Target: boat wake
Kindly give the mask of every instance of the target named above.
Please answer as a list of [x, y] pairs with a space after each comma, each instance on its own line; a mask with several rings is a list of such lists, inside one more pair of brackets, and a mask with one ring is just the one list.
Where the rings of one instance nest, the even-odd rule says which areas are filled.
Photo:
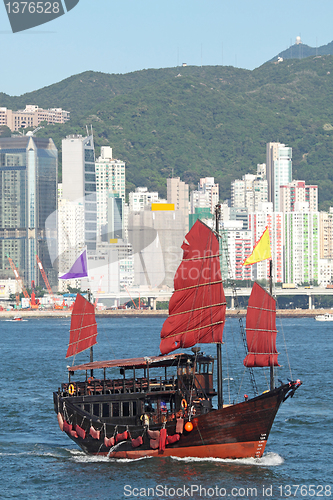
[[111, 463], [113, 462], [118, 464], [121, 463], [129, 463], [136, 462], [148, 459], [154, 458], [150, 456], [145, 457], [141, 457], [133, 459], [121, 458], [116, 459], [105, 456], [97, 455], [99, 456], [93, 455], [87, 455], [83, 452], [79, 450], [72, 450], [68, 449], [71, 455], [71, 459], [78, 463], [97, 463], [104, 462]]
[[208, 458], [187, 457], [183, 458], [172, 456], [171, 458], [176, 461], [182, 461], [187, 463], [196, 462], [209, 462], [225, 464], [238, 464], [256, 466], [278, 466], [284, 463], [284, 459], [279, 455], [273, 452], [269, 452], [260, 458], [254, 458], [232, 459]]
[[[270, 452], [259, 458], [230, 459], [208, 458], [186, 457], [182, 458], [174, 456], [168, 457], [173, 461], [189, 463], [213, 463], [230, 464], [250, 466], [269, 467], [282, 465], [285, 461], [278, 453]], [[153, 459], [155, 458], [151, 456], [141, 457], [133, 459], [108, 458], [107, 456], [86, 455], [85, 453], [80, 450], [66, 449], [70, 454], [70, 459], [80, 463], [98, 463], [103, 462], [112, 463], [132, 463], [144, 460]]]

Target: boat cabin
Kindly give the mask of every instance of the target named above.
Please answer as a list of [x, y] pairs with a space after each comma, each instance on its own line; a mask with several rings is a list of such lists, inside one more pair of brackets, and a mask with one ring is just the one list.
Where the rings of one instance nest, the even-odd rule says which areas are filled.
[[[88, 364], [68, 367], [69, 380], [58, 389], [58, 395], [67, 400], [88, 415], [92, 415], [106, 422], [124, 424], [124, 418], [129, 425], [138, 425], [146, 415], [155, 423], [171, 420], [180, 415], [201, 414], [211, 411], [212, 407], [212, 397], [216, 395], [213, 385], [213, 375], [214, 359], [195, 350], [195, 354], [173, 354], [165, 356], [150, 357], [87, 363]], [[108, 376], [107, 372], [110, 368], [114, 374], [119, 368], [119, 376]], [[98, 372], [102, 372], [100, 377], [96, 377]], [[81, 374], [74, 378], [77, 371]]]

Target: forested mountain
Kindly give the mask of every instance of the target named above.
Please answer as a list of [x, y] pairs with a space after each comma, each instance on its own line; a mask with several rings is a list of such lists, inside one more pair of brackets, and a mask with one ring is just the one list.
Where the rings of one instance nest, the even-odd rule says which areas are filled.
[[318, 47], [312, 47], [302, 43], [296, 43], [292, 45], [287, 49], [281, 52], [270, 61], [276, 61], [278, 57], [282, 57], [284, 59], [300, 59], [317, 56], [329, 55], [333, 55], [333, 41], [329, 43]]
[[37, 132], [37, 136], [52, 137], [57, 145], [61, 163], [61, 138], [74, 133], [86, 134], [86, 125], [93, 128], [97, 156], [101, 145], [113, 146], [114, 157], [125, 160], [127, 189], [132, 191], [135, 186], [146, 186], [151, 190], [158, 190], [163, 197], [166, 193], [166, 178], [174, 174], [195, 188], [200, 177], [213, 176], [220, 185], [221, 200], [230, 197], [230, 182], [248, 172], [255, 172], [257, 163], [265, 162], [266, 143], [270, 141], [284, 142], [293, 148], [293, 178], [319, 185], [320, 209], [327, 209], [333, 202], [333, 55], [289, 60], [278, 63], [269, 62], [252, 71], [228, 67], [187, 67], [140, 71], [122, 75], [110, 75], [88, 71], [34, 92], [17, 97], [0, 94], [0, 106], [16, 109], [24, 108], [26, 104], [36, 104], [43, 108], [59, 107], [71, 111], [71, 121], [64, 125], [48, 126]]

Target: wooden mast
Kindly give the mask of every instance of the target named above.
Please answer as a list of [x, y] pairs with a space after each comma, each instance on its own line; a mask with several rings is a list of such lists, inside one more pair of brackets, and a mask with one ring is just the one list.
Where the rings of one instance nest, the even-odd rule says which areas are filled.
[[[90, 289], [88, 289], [87, 292], [87, 296], [88, 302], [91, 302], [92, 294]], [[91, 346], [90, 349], [90, 362], [93, 362], [93, 346]], [[91, 368], [90, 373], [90, 377], [93, 377], [93, 371]]]
[[[270, 369], [270, 390], [272, 390], [275, 388], [274, 373], [274, 364], [271, 364]], [[273, 290], [272, 281], [272, 258], [269, 262], [270, 268], [269, 276], [270, 282], [270, 294], [272, 295]]]
[[[218, 342], [217, 345], [217, 381], [218, 403], [218, 409], [223, 408], [223, 388], [222, 365], [222, 342]], [[218, 203], [215, 208], [215, 221], [216, 225], [215, 229], [218, 236], [219, 234], [219, 224], [221, 212], [221, 207]]]

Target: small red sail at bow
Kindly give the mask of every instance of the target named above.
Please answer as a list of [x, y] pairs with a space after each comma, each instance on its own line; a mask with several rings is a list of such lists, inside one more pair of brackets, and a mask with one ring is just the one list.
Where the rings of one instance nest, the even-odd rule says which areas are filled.
[[248, 367], [258, 367], [279, 366], [278, 361], [278, 353], [276, 349], [276, 301], [269, 293], [256, 282], [255, 282], [252, 289], [247, 308], [246, 327], [246, 333], [248, 353], [244, 360], [244, 365]]
[[77, 354], [89, 348], [97, 343], [96, 336], [97, 338], [97, 325], [95, 319], [94, 305], [88, 301], [81, 295], [77, 294], [71, 317], [70, 338], [66, 358]]
[[219, 250], [219, 242], [215, 233], [199, 219], [186, 236], [182, 246], [183, 252], [183, 259], [176, 273], [174, 280], [174, 293], [170, 300], [169, 307], [169, 315], [164, 323], [161, 334], [160, 352], [166, 354], [178, 348], [185, 348], [193, 346], [197, 343], [215, 343], [222, 342], [222, 338], [225, 318], [226, 302], [221, 278]]

